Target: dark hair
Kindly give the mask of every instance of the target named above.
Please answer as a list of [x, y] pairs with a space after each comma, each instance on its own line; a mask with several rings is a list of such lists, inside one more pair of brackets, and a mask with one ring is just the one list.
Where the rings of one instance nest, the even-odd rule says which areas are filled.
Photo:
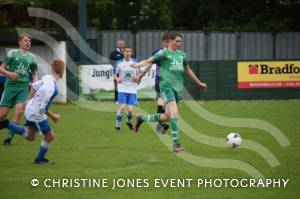
[[164, 33], [162, 37], [162, 41], [165, 41], [169, 39], [169, 37], [168, 32], [166, 33]]
[[173, 40], [177, 37], [179, 37], [183, 38], [183, 37], [180, 33], [173, 31], [172, 31], [168, 33], [168, 39]]
[[133, 48], [129, 46], [125, 46], [123, 49], [123, 51], [126, 49], [132, 49], [133, 51]]

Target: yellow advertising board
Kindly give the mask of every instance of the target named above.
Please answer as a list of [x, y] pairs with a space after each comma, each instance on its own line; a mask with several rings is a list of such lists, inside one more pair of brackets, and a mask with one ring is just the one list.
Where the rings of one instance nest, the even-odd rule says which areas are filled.
[[242, 61], [237, 63], [238, 84], [238, 88], [300, 88], [300, 61]]

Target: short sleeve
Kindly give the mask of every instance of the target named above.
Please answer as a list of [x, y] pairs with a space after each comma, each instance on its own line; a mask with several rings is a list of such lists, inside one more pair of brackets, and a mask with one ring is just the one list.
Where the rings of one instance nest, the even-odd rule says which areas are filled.
[[41, 80], [39, 80], [35, 82], [32, 84], [32, 86], [34, 89], [35, 90], [39, 90], [43, 84], [43, 81]]
[[48, 110], [50, 100], [51, 102], [51, 97], [53, 96], [55, 88], [54, 87], [53, 81], [54, 81], [51, 75], [46, 75], [42, 77], [42, 79], [34, 83], [33, 84], [34, 87], [39, 87], [36, 93], [39, 97], [37, 98], [40, 100], [40, 104], [39, 108], [41, 112], [47, 112]]

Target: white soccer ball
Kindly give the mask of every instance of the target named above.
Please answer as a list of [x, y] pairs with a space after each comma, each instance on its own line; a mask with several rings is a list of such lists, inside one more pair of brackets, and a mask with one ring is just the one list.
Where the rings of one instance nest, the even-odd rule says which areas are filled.
[[226, 138], [226, 143], [230, 148], [234, 148], [238, 147], [241, 143], [241, 137], [238, 133], [232, 132], [228, 134]]

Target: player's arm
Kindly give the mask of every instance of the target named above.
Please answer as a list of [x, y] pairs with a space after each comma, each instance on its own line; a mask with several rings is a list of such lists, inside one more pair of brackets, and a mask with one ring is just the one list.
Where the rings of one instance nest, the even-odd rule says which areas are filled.
[[56, 114], [50, 111], [48, 111], [47, 110], [46, 115], [50, 118], [56, 123], [60, 120], [61, 116], [58, 114]]
[[33, 77], [32, 82], [34, 82], [38, 81], [38, 74], [37, 70], [33, 72], [32, 73], [32, 79]]
[[142, 73], [141, 73], [137, 74], [137, 75], [133, 77], [133, 81], [134, 81], [138, 84], [140, 84], [142, 76]]
[[119, 76], [115, 75], [114, 78], [114, 80], [118, 83], [122, 82], [121, 81], [121, 78]]
[[8, 71], [6, 68], [8, 66], [4, 63], [3, 62], [0, 66], [0, 73], [4, 74], [5, 76], [9, 77], [14, 80], [17, 80], [19, 76], [17, 73]]
[[27, 101], [28, 101], [33, 98], [34, 94], [35, 96], [36, 90], [32, 87], [31, 87], [29, 95]]
[[40, 112], [43, 113], [44, 113], [48, 116], [56, 123], [60, 120], [60, 116], [59, 114], [55, 114], [48, 110], [49, 108], [49, 103], [50, 99], [52, 96], [52, 92], [50, 92], [47, 90], [45, 88], [47, 85], [43, 85], [40, 87], [46, 86], [43, 88], [41, 88], [39, 89], [45, 89], [45, 92], [42, 91], [44, 90], [42, 90], [40, 101], [41, 99], [41, 103], [39, 109], [40, 107]]
[[185, 69], [185, 73], [196, 83], [198, 87], [203, 88], [207, 88], [207, 87], [206, 83], [201, 82], [198, 78], [194, 73], [190, 67], [188, 66], [190, 65], [186, 65]]
[[153, 64], [152, 63], [148, 65], [147, 65], [143, 71], [141, 73], [141, 78], [147, 73], [151, 70]]
[[134, 76], [133, 80], [138, 84], [140, 84], [141, 80], [144, 75], [142, 71], [141, 72], [140, 68], [137, 68], [137, 74], [138, 75]]
[[162, 50], [160, 50], [156, 53], [147, 59], [141, 61], [132, 65], [131, 66], [135, 68], [137, 68], [143, 66], [147, 66], [151, 64], [156, 61], [158, 61], [163, 58], [164, 54], [163, 48]]
[[49, 102], [52, 95], [50, 94], [52, 93], [46, 92], [43, 96], [45, 97], [41, 98], [40, 111], [40, 112], [44, 113], [56, 123], [60, 120], [60, 115], [58, 114], [52, 113], [52, 112], [48, 110], [49, 106]]
[[39, 81], [35, 81], [31, 86], [30, 92], [28, 97], [28, 101], [33, 98], [34, 94], [35, 96], [36, 91], [40, 89], [43, 85], [44, 84], [42, 80], [37, 80]]
[[136, 68], [144, 66], [148, 66], [148, 65], [153, 63], [153, 59], [151, 56], [150, 58], [143, 60], [137, 63], [130, 65], [135, 68]]

